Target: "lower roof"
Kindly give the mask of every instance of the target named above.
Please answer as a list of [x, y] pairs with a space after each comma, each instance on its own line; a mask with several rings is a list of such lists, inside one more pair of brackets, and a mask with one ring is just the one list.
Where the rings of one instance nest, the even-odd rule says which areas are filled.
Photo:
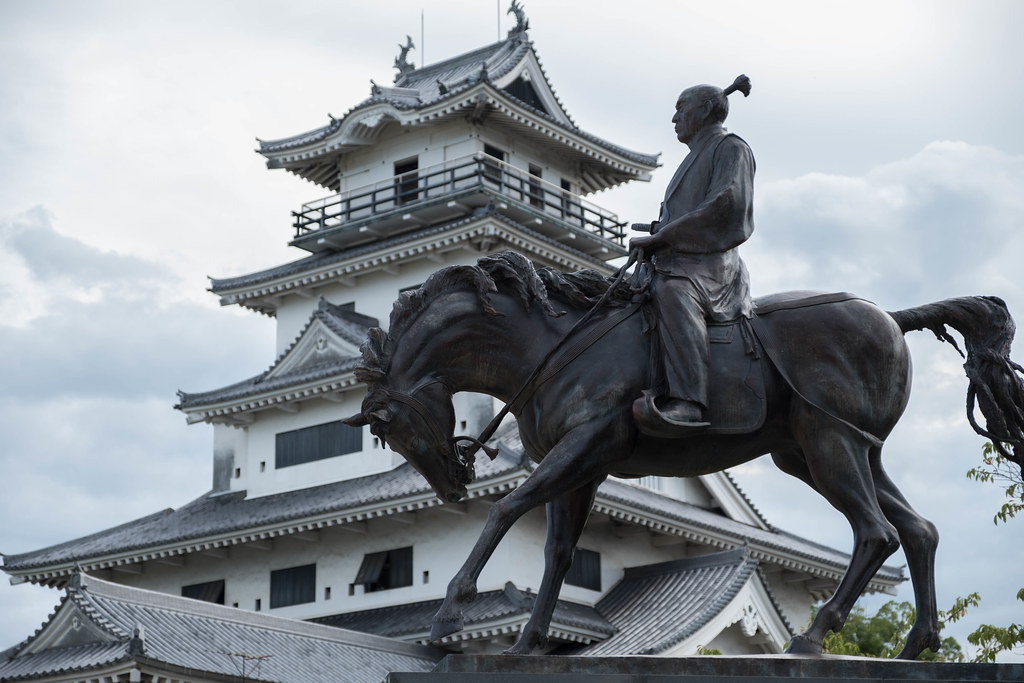
[[[617, 633], [605, 641], [581, 648], [578, 654], [594, 656], [655, 655], [665, 652], [695, 633], [723, 609], [756, 572], [758, 563], [743, 548], [738, 550], [626, 569], [624, 578], [596, 605], [597, 610], [616, 627]], [[781, 616], [781, 611], [775, 603], [775, 611]]]
[[[333, 615], [311, 620], [317, 623], [395, 638], [425, 640], [431, 626], [431, 621], [441, 605], [442, 598]], [[495, 622], [521, 617], [518, 621], [526, 622], [532, 612], [535, 594], [521, 591], [511, 583], [507, 583], [504, 589], [480, 593], [464, 610], [465, 628], [459, 638], [468, 640], [475, 631], [493, 633]], [[578, 641], [602, 640], [617, 631], [594, 607], [560, 600], [556, 604], [552, 620], [552, 628], [589, 634], [589, 638], [581, 639], [578, 634], [570, 639]]]
[[[243, 491], [207, 494], [177, 509], [167, 509], [119, 526], [39, 550], [3, 556], [3, 571], [22, 580], [60, 586], [66, 582], [76, 562], [88, 570], [119, 566], [253, 541], [441, 505], [428, 484], [410, 465], [404, 463], [393, 470], [309, 488], [251, 498]], [[723, 550], [746, 547], [754, 559], [835, 581], [845, 573], [850, 555], [776, 528], [759, 528], [730, 518], [718, 511], [702, 508], [645, 488], [611, 479], [600, 485], [593, 510], [627, 523], [646, 527], [656, 533], [683, 537], [689, 541]], [[495, 460], [478, 459], [476, 480], [469, 487], [470, 498], [508, 491], [529, 476], [534, 466], [525, 455], [515, 424], [505, 427], [495, 438], [500, 453]], [[885, 591], [906, 580], [901, 569], [883, 565], [869, 584], [868, 590]]]
[[435, 649], [363, 633], [314, 624], [111, 583], [77, 571], [56, 611], [38, 632], [0, 658], [0, 681], [15, 681], [129, 667], [161, 671], [190, 671], [191, 677], [272, 681], [283, 683], [336, 683], [340, 670], [351, 683], [378, 683], [391, 671], [429, 671], [444, 653]]

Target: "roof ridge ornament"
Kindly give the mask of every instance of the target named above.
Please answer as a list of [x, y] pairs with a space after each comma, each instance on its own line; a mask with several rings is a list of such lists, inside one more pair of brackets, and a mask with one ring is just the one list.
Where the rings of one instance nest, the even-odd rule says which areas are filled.
[[516, 25], [508, 31], [507, 37], [510, 39], [526, 32], [529, 28], [529, 22], [522, 5], [516, 0], [512, 0], [509, 8], [506, 14], [515, 14], [517, 22]]
[[129, 643], [129, 655], [138, 656], [146, 655], [146, 645], [145, 626], [140, 622], [136, 622], [131, 639]]
[[399, 44], [400, 54], [394, 59], [394, 67], [400, 71], [395, 78], [395, 82], [408, 73], [415, 70], [415, 64], [407, 60], [408, 52], [415, 48], [411, 36], [407, 35], [407, 40], [405, 45]]

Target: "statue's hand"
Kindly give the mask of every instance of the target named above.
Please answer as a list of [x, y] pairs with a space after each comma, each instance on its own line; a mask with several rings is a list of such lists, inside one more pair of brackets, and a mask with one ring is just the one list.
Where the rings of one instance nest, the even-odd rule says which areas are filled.
[[640, 249], [649, 252], [653, 252], [658, 245], [658, 241], [655, 235], [646, 235], [631, 238], [629, 242], [629, 251], [631, 252], [636, 249]]

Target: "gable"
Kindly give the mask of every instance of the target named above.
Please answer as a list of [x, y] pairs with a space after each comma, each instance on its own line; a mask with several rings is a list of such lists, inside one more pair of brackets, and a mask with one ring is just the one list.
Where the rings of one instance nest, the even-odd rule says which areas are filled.
[[351, 341], [344, 338], [334, 330], [320, 317], [314, 316], [298, 338], [266, 374], [263, 379], [266, 380], [298, 372], [317, 365], [348, 359], [359, 355], [358, 346]]
[[768, 530], [770, 525], [753, 505], [736, 483], [726, 472], [722, 471], [699, 477], [700, 482], [705, 486], [708, 492], [728, 518], [762, 529]]
[[566, 125], [575, 127], [574, 123], [560, 102], [538, 60], [535, 51], [531, 48], [525, 54], [520, 62], [505, 75], [493, 81], [493, 85], [503, 92]]
[[28, 655], [51, 649], [73, 647], [81, 645], [123, 643], [128, 640], [127, 634], [120, 638], [99, 624], [72, 600], [65, 600], [53, 616], [28, 643], [25, 647], [18, 652], [18, 656]]

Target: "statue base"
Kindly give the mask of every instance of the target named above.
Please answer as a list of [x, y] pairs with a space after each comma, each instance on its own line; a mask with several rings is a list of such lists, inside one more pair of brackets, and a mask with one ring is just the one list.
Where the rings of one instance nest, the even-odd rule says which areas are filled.
[[845, 656], [805, 657], [786, 655], [704, 656], [673, 658], [647, 657], [577, 657], [489, 655], [448, 655], [430, 673], [392, 672], [385, 683], [649, 683], [752, 683], [756, 681], [802, 679], [812, 683], [871, 682], [897, 683], [926, 680], [943, 682], [976, 681], [1024, 682], [1024, 664], [987, 664], [901, 661]]

